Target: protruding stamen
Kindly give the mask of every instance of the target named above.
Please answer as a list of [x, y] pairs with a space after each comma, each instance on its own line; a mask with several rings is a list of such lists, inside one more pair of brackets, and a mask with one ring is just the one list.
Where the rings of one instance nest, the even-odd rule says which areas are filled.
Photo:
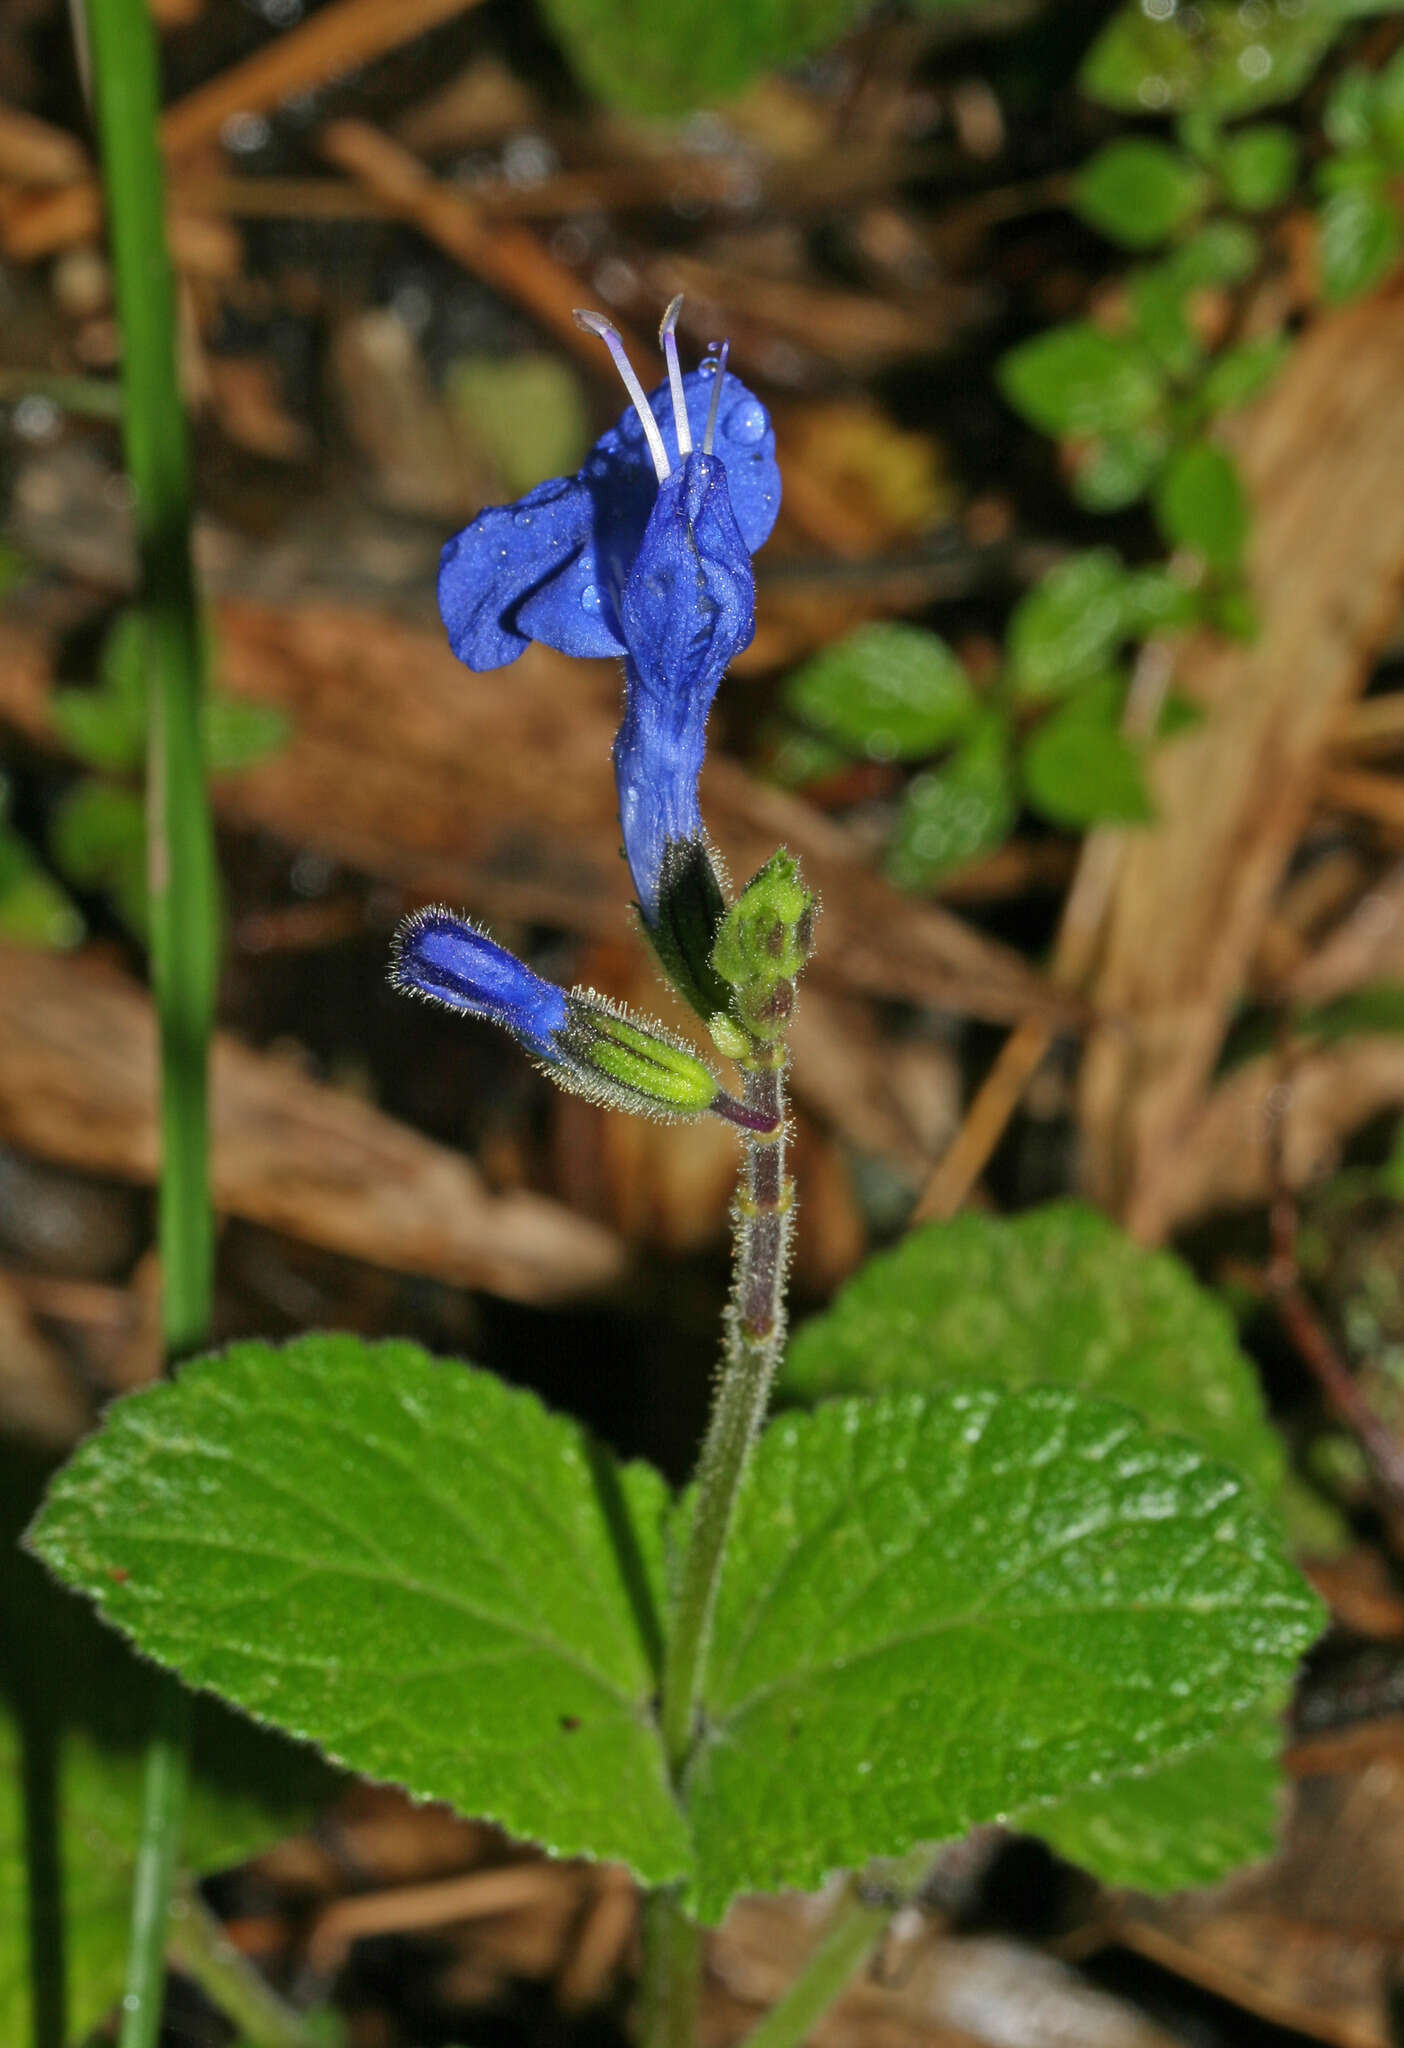
[[703, 442], [703, 451], [708, 457], [712, 455], [720, 398], [729, 352], [729, 341], [722, 341], [717, 359], [713, 387], [708, 411]]
[[668, 479], [670, 468], [666, 448], [642, 387], [629, 361], [619, 334], [607, 317], [591, 310], [575, 309], [574, 316], [578, 325], [604, 341], [638, 416], [647, 440], [659, 484]]
[[669, 304], [661, 321], [659, 335], [667, 366], [678, 447], [681, 458], [686, 458], [693, 450], [675, 330], [684, 295], [678, 293]]

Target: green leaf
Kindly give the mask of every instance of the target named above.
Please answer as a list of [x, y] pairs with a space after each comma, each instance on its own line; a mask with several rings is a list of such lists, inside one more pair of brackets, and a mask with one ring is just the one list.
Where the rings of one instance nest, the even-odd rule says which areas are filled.
[[1105, 513], [1121, 510], [1141, 499], [1166, 461], [1170, 446], [1169, 435], [1160, 424], [1123, 433], [1108, 434], [1089, 445], [1076, 464], [1071, 480], [1071, 492], [1077, 503], [1088, 510]]
[[1129, 579], [1115, 550], [1099, 548], [1075, 555], [1054, 568], [1014, 607], [1006, 639], [1010, 679], [1016, 697], [1033, 703], [1065, 696], [1089, 675], [1102, 670], [1125, 632], [1124, 599]]
[[1404, 165], [1404, 50], [1399, 50], [1381, 71], [1376, 82], [1374, 101], [1374, 115], [1375, 131], [1380, 144], [1394, 166]]
[[806, 1400], [896, 1387], [916, 1389], [995, 1378], [1016, 1388], [1045, 1380], [1116, 1399], [1249, 1475], [1268, 1498], [1276, 1494], [1284, 1471], [1280, 1444], [1265, 1415], [1255, 1372], [1239, 1346], [1233, 1319], [1172, 1254], [1139, 1247], [1093, 1208], [1060, 1201], [1008, 1218], [968, 1215], [915, 1229], [894, 1250], [874, 1256], [842, 1290], [831, 1308], [803, 1324], [792, 1340], [781, 1380], [785, 1395]]
[[1281, 124], [1265, 123], [1244, 128], [1223, 141], [1216, 164], [1227, 200], [1248, 212], [1267, 210], [1280, 204], [1288, 197], [1297, 176], [1299, 149], [1293, 132]]
[[[38, 1496], [39, 1470], [10, 1450], [0, 1473], [0, 2039], [18, 2044], [32, 2039], [24, 1807], [25, 1764], [33, 1785], [52, 1771], [57, 1802], [69, 2040], [83, 2040], [121, 1996], [147, 1739], [158, 1676], [14, 1547], [20, 1529]], [[185, 1806], [182, 1853], [185, 1866], [204, 1873], [232, 1865], [308, 1823], [317, 1803], [330, 1797], [336, 1780], [318, 1759], [207, 1700], [195, 1704], [193, 1768]]]
[[1123, 1410], [1056, 1387], [1012, 1392], [966, 1388], [842, 1401], [775, 1422], [761, 1439], [734, 1522], [703, 1690], [706, 1732], [686, 1784], [697, 1844], [696, 1910], [715, 1922], [738, 1891], [814, 1886], [828, 1874], [1054, 1799], [1101, 1776], [1141, 1771], [1209, 1740], [1264, 1694], [1278, 1694], [1321, 1621], [1320, 1605], [1282, 1555], [1279, 1533], [1239, 1477]]
[[505, 359], [477, 354], [454, 360], [446, 376], [446, 393], [473, 441], [485, 450], [509, 496], [521, 495], [548, 478], [573, 474], [581, 463], [591, 440], [582, 388], [574, 370], [559, 356], [542, 353], [521, 353]]
[[[981, 1382], [993, 1375], [1015, 1388], [1046, 1380], [1113, 1397], [1245, 1473], [1268, 1502], [1282, 1499], [1285, 1466], [1279, 1439], [1266, 1418], [1255, 1372], [1238, 1345], [1234, 1321], [1219, 1300], [1199, 1287], [1177, 1257], [1135, 1245], [1094, 1209], [1062, 1201], [1012, 1218], [967, 1215], [916, 1230], [893, 1251], [876, 1256], [842, 1291], [832, 1307], [800, 1328], [785, 1364], [781, 1392], [806, 1401], [842, 1393]], [[1107, 1882], [1163, 1889], [1210, 1882], [1270, 1847], [1280, 1782], [1275, 1763], [1282, 1736], [1272, 1700], [1254, 1708], [1208, 1745], [1147, 1774], [1086, 1790], [1046, 1811], [1017, 1819]]]
[[78, 945], [84, 934], [83, 919], [69, 896], [43, 867], [25, 840], [4, 823], [0, 804], [0, 938], [14, 944], [62, 950]]
[[1001, 844], [1011, 829], [1019, 807], [1007, 730], [997, 716], [989, 715], [944, 765], [915, 778], [906, 791], [887, 857], [888, 876], [901, 888], [928, 887], [952, 870], [964, 866]]
[[1076, 830], [1108, 822], [1145, 823], [1153, 818], [1154, 810], [1145, 782], [1140, 752], [1101, 706], [1073, 700], [1041, 724], [1025, 744], [1021, 764], [1025, 794], [1031, 805], [1052, 822]]
[[1017, 346], [999, 361], [999, 384], [1007, 400], [1027, 419], [1049, 434], [1087, 436], [1128, 431], [1145, 425], [1161, 408], [1164, 386], [1154, 363], [1138, 343], [1081, 321], [1058, 326]]
[[1323, 115], [1323, 127], [1327, 138], [1336, 149], [1350, 151], [1367, 149], [1373, 140], [1376, 93], [1375, 77], [1364, 66], [1354, 65], [1344, 70], [1334, 83], [1328, 96]]
[[1138, 0], [1126, 0], [1089, 49], [1079, 78], [1083, 91], [1102, 104], [1129, 113], [1181, 111], [1191, 106], [1228, 118], [1294, 98], [1310, 78], [1342, 27], [1332, 7], [1319, 0], [1284, 7], [1281, 0], [1267, 0], [1266, 9], [1242, 7], [1237, 0], [1205, 0], [1193, 8], [1171, 8], [1162, 17], [1151, 16]]
[[1185, 285], [1192, 289], [1221, 287], [1240, 283], [1253, 272], [1261, 255], [1260, 239], [1253, 229], [1241, 222], [1221, 219], [1206, 223], [1177, 250], [1171, 260]]
[[546, 0], [545, 16], [581, 79], [594, 94], [611, 104], [641, 115], [676, 114], [735, 95], [759, 72], [774, 65], [793, 62], [811, 50], [833, 41], [861, 11], [856, 0], [771, 0], [759, 7], [751, 0], [678, 0], [667, 8], [622, 9], [615, 0]]
[[1166, 568], [1153, 567], [1129, 573], [1123, 590], [1122, 603], [1125, 632], [1132, 637], [1182, 628], [1197, 622], [1200, 610], [1198, 592]]
[[1157, 521], [1168, 544], [1196, 549], [1217, 572], [1229, 573], [1240, 565], [1249, 528], [1249, 510], [1235, 464], [1227, 453], [1207, 441], [1196, 441], [1177, 451], [1157, 484], [1154, 501]]
[[1397, 207], [1384, 183], [1362, 182], [1343, 185], [1329, 195], [1317, 213], [1322, 291], [1327, 304], [1339, 305], [1361, 295], [1380, 283], [1392, 270], [1404, 246], [1404, 227]]
[[130, 788], [93, 777], [77, 782], [64, 796], [50, 820], [50, 848], [58, 869], [80, 889], [109, 891], [127, 927], [141, 936], [147, 930], [147, 891], [145, 861], [145, 815], [141, 796]]
[[290, 737], [291, 723], [286, 713], [274, 706], [212, 694], [204, 704], [204, 751], [207, 765], [213, 774], [243, 770], [281, 751]]
[[787, 681], [785, 692], [788, 707], [829, 739], [879, 760], [921, 760], [963, 734], [969, 727], [977, 704], [968, 675], [945, 641], [911, 624], [880, 623], [867, 625], [808, 660]]
[[1281, 1763], [1284, 1702], [1269, 1697], [1250, 1706], [1207, 1743], [1136, 1778], [1084, 1789], [1048, 1809], [1015, 1816], [1016, 1824], [1043, 1838], [1062, 1856], [1094, 1873], [1106, 1885], [1160, 1892], [1210, 1885], [1274, 1853], [1285, 1800]]
[[1257, 397], [1277, 376], [1291, 354], [1292, 342], [1284, 334], [1266, 334], [1226, 349], [1216, 358], [1207, 371], [1199, 388], [1199, 396], [1208, 414], [1216, 414], [1236, 409]]
[[1081, 168], [1073, 179], [1073, 207], [1080, 217], [1109, 238], [1131, 249], [1147, 249], [1166, 241], [1201, 210], [1209, 193], [1209, 180], [1201, 168], [1170, 145], [1145, 137], [1126, 137], [1104, 145]]
[[1127, 277], [1128, 298], [1138, 336], [1171, 378], [1181, 381], [1191, 376], [1205, 356], [1205, 346], [1190, 318], [1190, 302], [1194, 287], [1180, 263], [1173, 259], [1134, 269]]
[[686, 1827], [672, 1797], [649, 1704], [657, 1683], [657, 1621], [666, 1485], [649, 1467], [617, 1465], [578, 1425], [477, 1369], [436, 1362], [410, 1343], [368, 1344], [343, 1335], [301, 1338], [281, 1350], [250, 1342], [186, 1366], [177, 1380], [121, 1399], [58, 1479], [30, 1537], [36, 1551], [152, 1657], [364, 1773], [494, 1821], [553, 1850], [627, 1862], [650, 1885], [682, 1876], [690, 1862]]

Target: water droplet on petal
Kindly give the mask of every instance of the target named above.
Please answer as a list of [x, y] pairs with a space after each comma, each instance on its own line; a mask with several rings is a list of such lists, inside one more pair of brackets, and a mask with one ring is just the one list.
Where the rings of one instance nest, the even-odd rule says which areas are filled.
[[601, 611], [602, 600], [597, 586], [593, 583], [587, 583], [580, 593], [579, 600], [581, 609], [591, 615], [597, 614]]
[[513, 525], [518, 528], [525, 528], [531, 525], [531, 514], [523, 511], [517, 511], [513, 517]]
[[757, 400], [748, 398], [733, 407], [723, 421], [723, 431], [729, 440], [745, 445], [753, 445], [764, 437], [767, 427], [767, 416], [765, 410]]

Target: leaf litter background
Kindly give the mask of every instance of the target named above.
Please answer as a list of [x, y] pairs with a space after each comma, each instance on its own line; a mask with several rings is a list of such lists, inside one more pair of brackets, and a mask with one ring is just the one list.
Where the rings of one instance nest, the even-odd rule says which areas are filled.
[[[1334, 316], [1319, 311], [1295, 202], [1275, 221], [1272, 280], [1302, 331], [1282, 379], [1233, 432], [1251, 502], [1256, 642], [1193, 635], [1175, 649], [1175, 687], [1209, 715], [1155, 758], [1152, 825], [1088, 837], [1047, 741], [1065, 829], [1007, 802], [992, 729], [959, 758], [1002, 843], [937, 875], [893, 830], [909, 781], [989, 686], [1012, 606], [1069, 552], [1113, 543], [1133, 566], [1162, 559], [1142, 514], [1099, 521], [1072, 504], [1055, 448], [1015, 417], [991, 373], [1001, 349], [1104, 305], [1123, 260], [1067, 208], [1081, 164], [1122, 126], [1074, 83], [1112, 8], [1002, 3], [807, 24], [812, 60], [787, 74], [744, 76], [785, 46], [739, 53], [724, 10], [698, 10], [687, 77], [607, 9], [324, 0], [299, 41], [298, 9], [162, 0], [179, 263], [220, 704], [210, 732], [228, 919], [216, 1109], [222, 1338], [339, 1326], [477, 1359], [680, 1477], [699, 1426], [723, 1287], [731, 1135], [659, 1130], [548, 1097], [510, 1046], [391, 1000], [381, 978], [395, 916], [430, 895], [466, 904], [547, 970], [659, 1007], [657, 983], [628, 934], [607, 763], [616, 677], [534, 651], [501, 682], [468, 680], [442, 646], [431, 599], [440, 540], [478, 507], [566, 466], [618, 406], [599, 355], [568, 323], [572, 303], [606, 303], [645, 351], [659, 305], [683, 288], [692, 348], [721, 332], [778, 416], [786, 518], [760, 563], [759, 636], [721, 700], [705, 811], [736, 875], [785, 839], [824, 895], [823, 947], [796, 1028], [801, 1314], [814, 1309], [923, 1202], [936, 1215], [967, 1193], [950, 1162], [972, 1149], [980, 1184], [945, 1251], [968, 1293], [943, 1319], [919, 1271], [910, 1307], [952, 1381], [995, 1348], [1012, 1382], [1144, 1373], [1143, 1411], [1241, 1464], [1278, 1503], [1335, 1617], [1293, 1708], [1284, 1845], [1266, 1862], [1277, 1734], [1261, 1722], [1220, 1736], [1225, 1813], [1258, 1781], [1258, 1819], [1218, 1840], [1197, 1820], [1212, 1888], [1162, 1900], [1095, 1887], [1074, 1863], [1153, 1882], [1144, 1844], [1214, 1793], [1142, 1781], [1152, 1817], [1069, 1802], [1046, 1832], [1073, 1862], [1012, 1833], [975, 1837], [817, 2038], [827, 2043], [1390, 2042], [1404, 1824], [1397, 1532], [1262, 1288], [1270, 1196], [1303, 1192], [1297, 1255], [1328, 1327], [1387, 1424], [1398, 1412], [1400, 1178], [1389, 1145], [1404, 1092], [1400, 869], [1401, 303], [1387, 285]], [[90, 141], [61, 8], [25, 0], [0, 44], [6, 543], [0, 698], [8, 804], [0, 1013], [0, 1401], [8, 1434], [54, 1453], [153, 1368], [151, 1022], [140, 988], [139, 663], [120, 613], [133, 568], [113, 431], [54, 410], [36, 370], [108, 376], [118, 348], [90, 181]], [[361, 1786], [326, 1799], [281, 1749], [261, 1766], [296, 1834], [210, 1887], [237, 1943], [301, 1998], [333, 1992], [357, 2044], [620, 2037], [636, 1904], [617, 1871], [548, 1865], [488, 1830]], [[97, 1635], [79, 1631], [58, 1726], [75, 1870], [105, 1880], [84, 1911], [97, 1965], [74, 2018], [100, 2021], [121, 1908], [122, 1774], [92, 1772], [90, 1738], [121, 1754], [140, 1717], [91, 1720]], [[707, 2038], [736, 2039], [793, 1973], [820, 1910], [794, 1898], [737, 1907], [712, 1949]], [[845, 635], [892, 619], [936, 627], [960, 663], [891, 674], [880, 732], [832, 654], [783, 679]], [[849, 1387], [867, 1312], [904, 1307], [891, 1267], [793, 1353], [790, 1397]], [[1081, 1210], [984, 1223], [1072, 1191], [1189, 1258], [1240, 1315], [1251, 1371], [1226, 1315]], [[256, 1847], [258, 1826], [220, 1791], [218, 1727], [192, 1846], [209, 1869]], [[20, 1565], [5, 1596], [11, 1642], [79, 1625]], [[1078, 862], [1102, 866], [1093, 944], [1052, 943]], [[1021, 1051], [1027, 1084], [969, 1114], [1000, 1046]], [[1094, 617], [1115, 580], [1084, 553], [1064, 619]], [[180, 1992], [170, 2038], [220, 2042], [220, 2022]], [[1289, 123], [1320, 122], [1304, 28]], [[1010, 650], [1030, 702], [1049, 686], [1029, 630]], [[1387, 16], [1351, 47], [1382, 65], [1399, 40]], [[1108, 103], [1139, 60], [1102, 37]], [[0, 1898], [18, 1899], [13, 1807]], [[16, 1524], [36, 1481], [15, 1468]], [[6, 1693], [34, 1721], [16, 1663]], [[725, 113], [688, 113], [689, 85]]]

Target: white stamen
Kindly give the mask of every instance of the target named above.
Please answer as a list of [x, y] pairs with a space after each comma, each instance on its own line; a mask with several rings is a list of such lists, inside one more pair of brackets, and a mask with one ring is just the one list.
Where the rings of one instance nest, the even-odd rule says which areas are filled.
[[667, 366], [675, 425], [680, 457], [686, 458], [693, 450], [675, 330], [684, 295], [678, 293], [667, 307], [660, 326], [660, 343], [663, 349]]
[[668, 478], [670, 469], [666, 448], [642, 387], [626, 355], [621, 338], [612, 323], [603, 315], [590, 310], [575, 309], [574, 318], [580, 327], [603, 340], [624, 383], [646, 436], [657, 479], [660, 484]]
[[723, 341], [717, 358], [713, 388], [706, 423], [702, 451], [708, 456], [712, 455], [720, 398], [729, 352], [729, 341]]

